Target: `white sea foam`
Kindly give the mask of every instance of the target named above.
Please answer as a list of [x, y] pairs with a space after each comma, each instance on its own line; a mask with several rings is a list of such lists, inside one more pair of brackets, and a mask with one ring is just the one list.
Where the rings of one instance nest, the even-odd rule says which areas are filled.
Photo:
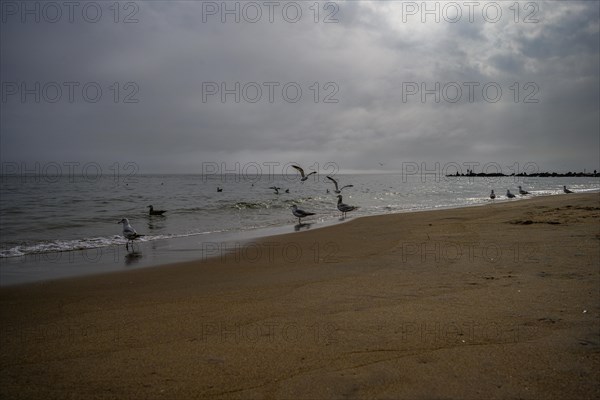
[[[16, 257], [34, 254], [39, 254], [93, 249], [111, 246], [125, 245], [127, 241], [123, 236], [114, 236], [112, 237], [101, 237], [71, 240], [58, 240], [29, 244], [25, 244], [17, 245], [6, 250], [0, 251], [0, 258], [5, 258]], [[155, 240], [179, 238], [200, 235], [204, 235], [218, 232], [196, 232], [192, 233], [167, 235], [143, 236], [136, 240], [142, 242], [155, 241]]]

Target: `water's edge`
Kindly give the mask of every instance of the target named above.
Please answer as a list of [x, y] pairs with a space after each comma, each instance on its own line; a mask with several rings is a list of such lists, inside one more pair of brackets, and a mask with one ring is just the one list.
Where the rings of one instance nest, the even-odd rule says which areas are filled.
[[[312, 220], [308, 219], [300, 225], [277, 226], [244, 231], [228, 232], [173, 238], [168, 238], [145, 242], [137, 242], [132, 249], [127, 250], [124, 245], [51, 253], [35, 254], [18, 257], [0, 259], [0, 287], [34, 283], [38, 283], [67, 278], [125, 271], [142, 268], [157, 267], [183, 262], [201, 261], [211, 258], [222, 258], [225, 262], [233, 251], [243, 249], [251, 243], [269, 241], [269, 251], [282, 251], [288, 241], [277, 242], [277, 236], [296, 232], [320, 229], [359, 219], [387, 215], [467, 208], [491, 205], [492, 201], [488, 203], [403, 211], [334, 219]], [[497, 201], [493, 203], [504, 204], [556, 196], [550, 195]], [[259, 258], [262, 247], [254, 246], [245, 256]], [[585, 193], [600, 193], [600, 191], [589, 191]]]

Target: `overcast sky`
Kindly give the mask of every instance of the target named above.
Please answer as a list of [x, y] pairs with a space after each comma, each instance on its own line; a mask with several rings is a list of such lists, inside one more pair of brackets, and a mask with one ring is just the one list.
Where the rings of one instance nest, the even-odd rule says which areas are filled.
[[501, 165], [505, 173], [514, 172], [514, 166], [537, 165], [541, 171], [600, 170], [599, 115], [599, 2], [591, 1], [428, 2], [426, 11], [422, 2], [376, 1], [290, 2], [252, 2], [224, 2], [156, 1], [77, 3], [3, 2], [1, 32], [1, 154], [3, 166], [15, 162], [29, 167], [37, 163], [96, 163], [104, 167], [117, 163], [135, 162], [141, 173], [199, 172], [210, 162], [235, 170], [235, 165], [296, 162], [321, 169], [333, 162], [343, 171], [401, 170], [403, 163], [476, 163]]

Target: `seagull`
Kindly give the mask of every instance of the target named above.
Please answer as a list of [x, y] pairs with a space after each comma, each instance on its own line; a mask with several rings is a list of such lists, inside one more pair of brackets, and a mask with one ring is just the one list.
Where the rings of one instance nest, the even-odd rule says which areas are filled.
[[340, 194], [343, 189], [349, 187], [353, 187], [353, 185], [346, 185], [338, 189], [338, 184], [336, 180], [329, 176], [326, 177], [333, 182], [335, 186], [335, 188], [334, 193], [339, 194]]
[[223, 188], [217, 187], [217, 192], [222, 192], [223, 190]]
[[491, 190], [490, 197], [492, 200], [495, 199], [496, 195], [495, 196], [494, 190]]
[[282, 188], [273, 186], [268, 188], [271, 189], [275, 190], [275, 194], [279, 194], [279, 190]]
[[301, 222], [301, 218], [307, 217], [308, 216], [315, 215], [315, 213], [309, 212], [307, 212], [298, 208], [296, 205], [292, 205], [291, 207], [293, 215], [297, 217], [298, 217], [299, 223], [298, 221], [299, 225]]
[[511, 191], [507, 189], [506, 197], [507, 196], [509, 198], [513, 198], [516, 196], [510, 192]]
[[123, 219], [117, 223], [122, 223], [123, 225], [123, 235], [127, 240], [126, 244], [126, 248], [128, 251], [128, 246], [130, 241], [132, 244], [132, 250], [133, 248], [133, 240], [134, 240], [145, 235], [139, 235], [133, 227], [129, 224], [129, 220], [127, 218], [123, 218]]
[[149, 215], [162, 215], [167, 211], [165, 210], [154, 210], [153, 206], [151, 205], [147, 206], [149, 209]]
[[342, 197], [341, 195], [337, 195], [338, 199], [337, 206], [338, 210], [342, 212], [344, 218], [346, 215], [346, 213], [357, 209], [357, 207], [348, 205], [343, 203], [342, 201]]
[[523, 190], [521, 186], [518, 186], [519, 190], [519, 194], [522, 195], [529, 195], [530, 193], [524, 190]]
[[301, 176], [301, 181], [303, 182], [307, 180], [310, 175], [315, 174], [316, 174], [316, 171], [311, 172], [307, 175], [306, 176], [304, 171], [301, 167], [294, 165], [292, 165], [292, 167], [300, 172]]
[[569, 193], [573, 193], [571, 190], [567, 189], [565, 185], [564, 184], [563, 189], [564, 193], [568, 194]]

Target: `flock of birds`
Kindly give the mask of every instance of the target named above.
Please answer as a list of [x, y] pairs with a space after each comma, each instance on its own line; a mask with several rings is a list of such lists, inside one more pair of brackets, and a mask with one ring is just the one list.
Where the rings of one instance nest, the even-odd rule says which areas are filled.
[[[529, 195], [530, 193], [522, 188], [522, 186], [518, 186], [520, 196], [521, 195]], [[515, 198], [516, 196], [507, 189], [506, 197], [509, 198]], [[563, 188], [563, 192], [567, 194], [572, 193], [574, 193], [565, 186], [564, 184]], [[489, 197], [493, 200], [496, 198], [496, 195], [492, 189]]]
[[[334, 178], [327, 176], [326, 178], [330, 180], [334, 185], [334, 193], [337, 194], [337, 208], [342, 214], [342, 218], [346, 218], [346, 213], [353, 211], [360, 207], [350, 205], [343, 203], [343, 198], [341, 194], [343, 189], [353, 187], [353, 185], [346, 185], [339, 187], [338, 183]], [[123, 218], [118, 223], [123, 225], [123, 235], [127, 240], [126, 247], [129, 251], [129, 244], [133, 245], [133, 241], [144, 236], [137, 233], [135, 229], [132, 227], [127, 218]], [[315, 215], [315, 213], [303, 210], [294, 204], [291, 207], [292, 214], [298, 219], [299, 226], [303, 217], [304, 218]], [[316, 171], [305, 174], [304, 170], [299, 166], [293, 165], [292, 167], [300, 173], [300, 181], [305, 182], [311, 175], [316, 173]], [[153, 206], [149, 204], [149, 216], [162, 216], [167, 210], [155, 210]], [[520, 196], [531, 194], [525, 190], [520, 186], [518, 186]], [[506, 198], [516, 198], [516, 196], [507, 189]], [[268, 188], [274, 190], [275, 194], [279, 194], [280, 187], [273, 186]], [[497, 197], [492, 189], [489, 197], [493, 200]], [[573, 193], [572, 191], [563, 186], [564, 193]], [[217, 187], [217, 192], [222, 192], [223, 188]], [[285, 189], [285, 193], [289, 193], [289, 189]], [[326, 192], [329, 193], [329, 188]]]
[[[333, 192], [337, 194], [337, 208], [342, 214], [342, 218], [346, 218], [346, 213], [353, 211], [360, 207], [350, 205], [343, 203], [343, 199], [341, 193], [343, 189], [353, 187], [353, 185], [346, 185], [339, 187], [338, 183], [334, 178], [327, 176], [328, 179], [333, 183], [335, 188]], [[130, 223], [128, 218], [123, 218], [118, 223], [123, 225], [123, 236], [127, 239], [126, 244], [126, 249], [129, 250], [129, 244], [131, 244], [133, 250], [133, 241], [144, 236], [137, 233], [135, 229]], [[302, 218], [315, 215], [315, 213], [306, 211], [299, 208], [295, 205], [291, 205], [292, 215], [298, 218], [298, 223], [300, 226]], [[305, 174], [304, 170], [300, 167], [295, 165], [291, 166], [300, 173], [300, 181], [303, 182], [307, 181], [310, 176], [316, 173], [316, 171]], [[150, 216], [162, 216], [167, 210], [155, 210], [153, 205], [148, 205]], [[274, 190], [275, 194], [279, 194], [280, 187], [273, 186], [268, 188]], [[217, 187], [217, 192], [221, 192], [224, 190], [221, 187]], [[285, 193], [289, 193], [289, 189], [285, 189]], [[327, 193], [329, 193], [329, 189], [327, 189]]]

